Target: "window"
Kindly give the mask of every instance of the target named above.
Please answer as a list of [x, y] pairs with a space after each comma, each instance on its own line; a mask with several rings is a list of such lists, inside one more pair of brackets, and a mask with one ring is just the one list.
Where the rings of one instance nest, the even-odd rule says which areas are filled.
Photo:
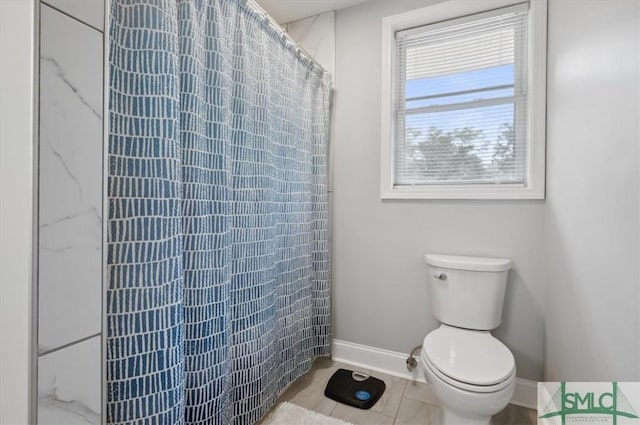
[[544, 59], [546, 2], [537, 0], [486, 10], [477, 10], [479, 5], [474, 2], [448, 2], [384, 19], [385, 44], [383, 114], [381, 192], [382, 198], [544, 199]]

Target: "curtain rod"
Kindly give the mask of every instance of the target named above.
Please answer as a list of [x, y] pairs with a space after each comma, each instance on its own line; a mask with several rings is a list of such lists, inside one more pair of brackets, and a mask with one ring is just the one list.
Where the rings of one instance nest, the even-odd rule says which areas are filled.
[[287, 31], [270, 16], [255, 0], [246, 0], [246, 4], [247, 4], [263, 16], [269, 23], [273, 27], [278, 31], [279, 31], [282, 36], [287, 38], [290, 42], [294, 44], [298, 53], [304, 56], [323, 71], [329, 73], [320, 63], [295, 40], [289, 35]]

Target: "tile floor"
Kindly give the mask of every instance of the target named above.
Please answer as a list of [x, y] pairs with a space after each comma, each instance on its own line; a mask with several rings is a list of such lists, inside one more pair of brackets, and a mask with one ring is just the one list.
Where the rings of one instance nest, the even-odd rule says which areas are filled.
[[[437, 400], [427, 385], [363, 369], [359, 369], [324, 358], [319, 358], [315, 362], [311, 371], [303, 376], [291, 385], [278, 401], [287, 401], [320, 413], [360, 425], [439, 425], [440, 411]], [[386, 389], [381, 399], [369, 410], [362, 410], [338, 403], [324, 396], [324, 389], [330, 377], [338, 368], [355, 369], [374, 376], [385, 381]], [[536, 411], [512, 405], [508, 405], [504, 410], [493, 417], [491, 425], [536, 425]]]

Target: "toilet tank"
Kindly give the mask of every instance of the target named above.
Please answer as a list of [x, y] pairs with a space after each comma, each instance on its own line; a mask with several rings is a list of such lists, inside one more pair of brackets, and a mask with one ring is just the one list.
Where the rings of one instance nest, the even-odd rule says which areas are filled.
[[507, 278], [511, 263], [510, 259], [471, 257], [430, 254], [426, 254], [425, 259], [428, 266], [428, 281], [430, 297], [434, 315], [441, 323], [458, 327], [477, 330], [489, 330], [497, 328], [501, 322]]

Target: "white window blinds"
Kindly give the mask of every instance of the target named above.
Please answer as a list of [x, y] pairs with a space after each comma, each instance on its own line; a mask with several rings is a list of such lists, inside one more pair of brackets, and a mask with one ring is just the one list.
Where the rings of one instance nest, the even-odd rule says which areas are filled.
[[527, 147], [527, 23], [528, 2], [488, 12], [396, 32], [395, 133], [394, 185], [493, 184], [507, 184], [518, 187], [526, 185]]

